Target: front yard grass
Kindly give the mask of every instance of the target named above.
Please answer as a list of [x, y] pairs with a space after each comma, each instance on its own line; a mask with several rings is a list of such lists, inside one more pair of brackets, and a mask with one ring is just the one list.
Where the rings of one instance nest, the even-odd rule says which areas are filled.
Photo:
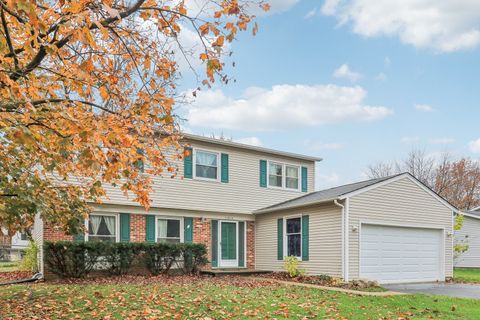
[[19, 269], [20, 263], [19, 261], [17, 262], [0, 262], [0, 272], [7, 272], [18, 271]]
[[459, 282], [480, 283], [480, 268], [454, 268], [454, 280], [458, 282]]
[[478, 319], [480, 311], [480, 301], [476, 300], [420, 295], [411, 295], [384, 297], [367, 297], [295, 286], [282, 285], [266, 280], [255, 280], [244, 278], [210, 279], [202, 278], [181, 278], [177, 280], [160, 279], [147, 283], [111, 283], [97, 284], [93, 283], [81, 284], [37, 284], [28, 286], [20, 285], [0, 287], [0, 319], [171, 319], [242, 319], [246, 318], [279, 319], [343, 319]]

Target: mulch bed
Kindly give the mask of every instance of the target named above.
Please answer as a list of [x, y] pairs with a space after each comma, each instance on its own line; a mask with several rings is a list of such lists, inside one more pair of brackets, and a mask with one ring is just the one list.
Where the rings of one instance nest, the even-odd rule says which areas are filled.
[[32, 277], [33, 273], [29, 271], [8, 271], [6, 272], [0, 272], [0, 283], [10, 281], [22, 279], [28, 279]]
[[300, 276], [292, 278], [285, 272], [275, 272], [267, 274], [261, 275], [259, 276], [267, 279], [271, 279], [301, 283], [317, 285], [322, 286], [342, 288], [347, 289], [354, 290], [377, 289], [381, 290], [381, 288], [376, 282], [356, 281], [352, 281], [348, 283], [343, 282], [341, 279], [325, 276]]

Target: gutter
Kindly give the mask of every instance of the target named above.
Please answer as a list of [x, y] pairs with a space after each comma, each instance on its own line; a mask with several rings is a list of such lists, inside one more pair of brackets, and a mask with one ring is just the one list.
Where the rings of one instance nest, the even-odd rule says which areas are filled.
[[41, 273], [35, 273], [31, 278], [14, 280], [12, 281], [2, 282], [1, 281], [0, 286], [25, 283], [36, 282], [43, 279], [43, 274]]
[[348, 228], [345, 228], [348, 224], [346, 220], [346, 210], [344, 205], [339, 203], [337, 198], [333, 202], [334, 204], [342, 209], [342, 251], [341, 249], [342, 255], [342, 276], [345, 282], [347, 282], [348, 276], [348, 271], [346, 252], [347, 254], [347, 241], [346, 236], [348, 233]]

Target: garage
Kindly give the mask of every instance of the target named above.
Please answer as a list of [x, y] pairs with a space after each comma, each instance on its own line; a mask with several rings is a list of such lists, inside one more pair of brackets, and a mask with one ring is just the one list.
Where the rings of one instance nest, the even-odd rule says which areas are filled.
[[381, 283], [433, 281], [444, 279], [442, 267], [442, 254], [443, 250], [442, 245], [443, 241], [442, 230], [436, 229], [415, 228], [391, 226], [366, 224], [361, 226], [360, 247], [360, 278], [376, 280]]

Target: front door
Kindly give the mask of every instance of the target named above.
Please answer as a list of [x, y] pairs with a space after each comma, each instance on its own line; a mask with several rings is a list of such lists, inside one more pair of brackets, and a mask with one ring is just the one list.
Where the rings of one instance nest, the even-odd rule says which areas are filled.
[[238, 222], [232, 222], [220, 221], [220, 243], [219, 247], [220, 255], [220, 267], [238, 267], [238, 255], [237, 234]]

